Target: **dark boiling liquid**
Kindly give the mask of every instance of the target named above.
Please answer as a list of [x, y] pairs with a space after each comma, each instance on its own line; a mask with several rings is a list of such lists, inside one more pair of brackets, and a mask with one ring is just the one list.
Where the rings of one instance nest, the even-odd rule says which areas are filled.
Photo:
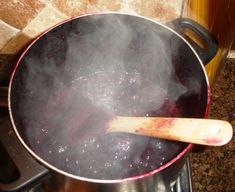
[[54, 166], [64, 171], [78, 176], [95, 179], [120, 179], [140, 175], [151, 171], [159, 167], [167, 162], [177, 155], [186, 145], [182, 143], [124, 133], [105, 133], [106, 124], [110, 119], [116, 115], [129, 116], [180, 116], [180, 111], [177, 107], [172, 99], [168, 98], [167, 91], [163, 89], [153, 82], [143, 79], [140, 75], [123, 72], [116, 72], [102, 73], [100, 72], [76, 79], [72, 84], [61, 90], [49, 101], [44, 114], [47, 117], [42, 120], [39, 128], [35, 129], [37, 137], [35, 141], [29, 141], [33, 149], [45, 160]]

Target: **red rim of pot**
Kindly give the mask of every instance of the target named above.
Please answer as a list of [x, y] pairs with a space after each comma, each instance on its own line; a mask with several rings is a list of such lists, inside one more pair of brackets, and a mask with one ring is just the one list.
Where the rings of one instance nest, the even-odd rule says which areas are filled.
[[[10, 79], [8, 95], [8, 100], [9, 112], [12, 125], [15, 133], [22, 144], [31, 155], [41, 163], [51, 169], [57, 172], [74, 179], [91, 182], [98, 183], [119, 183], [125, 181], [131, 181], [139, 179], [153, 175], [156, 173], [160, 172], [173, 164], [191, 150], [193, 146], [193, 144], [189, 143], [179, 154], [169, 161], [160, 167], [154, 170], [144, 174], [132, 177], [122, 179], [108, 180], [91, 179], [74, 175], [61, 170], [50, 164], [45, 161], [34, 152], [30, 149], [30, 148], [21, 137], [14, 122], [14, 119], [12, 113], [11, 102], [10, 98], [12, 86], [12, 83], [16, 72], [21, 60], [31, 47], [47, 33], [58, 26], [73, 20], [79, 18], [92, 15], [107, 14], [114, 13], [114, 12], [108, 12], [102, 13], [104, 12], [100, 13], [94, 13], [70, 18], [63, 21], [51, 27], [45, 31], [43, 32], [32, 41], [23, 52], [17, 62]], [[184, 41], [188, 46], [194, 54], [198, 60], [202, 68], [207, 85], [207, 105], [204, 113], [204, 117], [207, 118], [209, 110], [210, 98], [211, 93], [209, 85], [209, 81], [202, 61], [197, 53], [187, 40], [178, 33], [169, 27], [156, 21], [152, 19], [137, 15], [122, 13], [115, 12], [115, 15], [116, 14], [123, 14], [132, 16], [136, 16], [150, 21], [159, 25], [170, 31], [176, 35]]]

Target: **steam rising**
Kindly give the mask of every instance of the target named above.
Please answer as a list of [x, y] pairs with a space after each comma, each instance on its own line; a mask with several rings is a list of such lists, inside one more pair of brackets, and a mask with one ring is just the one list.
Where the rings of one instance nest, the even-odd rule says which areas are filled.
[[[111, 15], [101, 16], [97, 15], [93, 17], [85, 17], [80, 20], [65, 24], [47, 34], [31, 48], [33, 51], [25, 57], [26, 74], [24, 80], [26, 91], [31, 94], [31, 102], [22, 100], [22, 117], [26, 118], [24, 138], [33, 150], [41, 157], [56, 167], [76, 175], [101, 179], [114, 179], [136, 175], [156, 168], [176, 155], [181, 146], [171, 142], [124, 134], [103, 135], [105, 123], [115, 115], [146, 116], [157, 115], [180, 115], [180, 111], [175, 110], [175, 101], [186, 92], [186, 88], [180, 84], [174, 73], [169, 45], [161, 38], [164, 32], [158, 29], [153, 23], [132, 17], [117, 15]], [[166, 153], [171, 147], [172, 155]], [[146, 147], [151, 148], [146, 151]], [[127, 170], [122, 172], [119, 170]]]

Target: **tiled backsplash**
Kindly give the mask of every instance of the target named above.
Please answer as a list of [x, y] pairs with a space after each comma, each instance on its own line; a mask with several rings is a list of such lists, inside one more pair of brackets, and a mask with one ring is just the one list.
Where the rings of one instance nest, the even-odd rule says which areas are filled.
[[78, 0], [80, 1], [72, 0], [9, 0], [0, 2], [0, 54], [16, 54], [35, 37], [50, 27], [68, 18], [85, 14], [103, 12], [108, 12], [112, 11], [125, 12], [142, 15], [162, 22], [166, 22], [172, 20], [180, 15], [181, 7], [183, 0], [173, 0], [169, 1], [165, 0], [151, 1], [153, 0]]

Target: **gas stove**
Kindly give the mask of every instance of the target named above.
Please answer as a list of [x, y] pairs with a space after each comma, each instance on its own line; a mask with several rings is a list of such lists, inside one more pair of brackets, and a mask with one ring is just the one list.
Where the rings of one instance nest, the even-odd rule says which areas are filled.
[[[0, 137], [0, 171], [0, 191], [5, 192], [47, 192], [47, 184], [50, 180], [50, 174], [48, 170], [31, 157], [18, 140], [13, 131], [12, 128], [7, 110], [8, 109], [2, 108], [0, 110], [0, 128], [1, 132]], [[182, 170], [180, 175], [173, 186], [171, 188], [170, 192], [192, 192], [191, 174], [190, 169], [189, 160], [187, 160]]]

